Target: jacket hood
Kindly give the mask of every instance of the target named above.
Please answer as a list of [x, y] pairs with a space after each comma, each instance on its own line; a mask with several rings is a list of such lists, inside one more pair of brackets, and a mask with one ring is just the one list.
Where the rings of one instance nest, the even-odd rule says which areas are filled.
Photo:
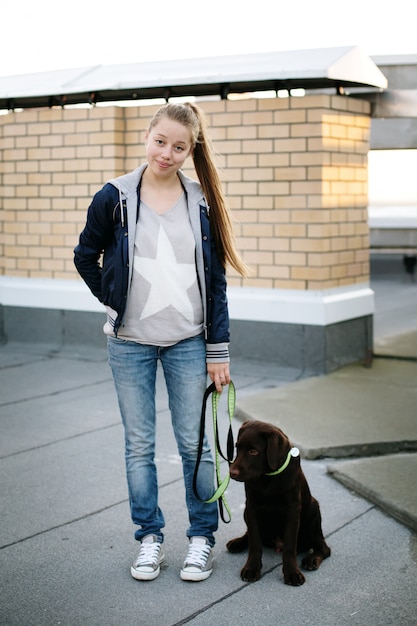
[[115, 178], [109, 180], [108, 182], [118, 189], [120, 194], [121, 193], [127, 197], [132, 194], [135, 194], [143, 173], [147, 166], [146, 163], [138, 168], [131, 172]]
[[190, 204], [203, 204], [205, 207], [207, 203], [206, 203], [200, 183], [191, 178], [187, 176], [179, 169], [178, 175], [185, 189], [189, 199]]
[[[136, 193], [139, 184], [143, 174], [148, 165], [145, 163], [133, 171], [124, 175], [109, 180], [108, 182], [119, 190], [119, 195], [122, 194], [126, 197]], [[206, 205], [201, 186], [199, 182], [187, 176], [179, 169], [178, 175], [189, 199], [190, 203], [202, 204]]]

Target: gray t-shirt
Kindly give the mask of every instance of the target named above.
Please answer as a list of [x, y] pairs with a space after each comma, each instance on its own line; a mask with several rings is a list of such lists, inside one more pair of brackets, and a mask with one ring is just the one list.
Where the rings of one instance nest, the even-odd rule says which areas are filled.
[[158, 214], [141, 201], [139, 219], [136, 231], [133, 274], [124, 323], [117, 334], [119, 338], [130, 340], [149, 345], [170, 346], [184, 339], [198, 335], [203, 331], [203, 311], [195, 263], [195, 242], [189, 219], [185, 193], [176, 204], [164, 214]]

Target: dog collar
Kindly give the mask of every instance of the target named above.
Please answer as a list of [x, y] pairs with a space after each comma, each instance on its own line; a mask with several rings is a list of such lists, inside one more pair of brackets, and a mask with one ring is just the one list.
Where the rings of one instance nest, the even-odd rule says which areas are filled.
[[267, 476], [271, 476], [276, 475], [282, 472], [286, 469], [289, 464], [292, 457], [298, 457], [300, 453], [298, 448], [296, 447], [292, 447], [289, 451], [287, 455], [286, 459], [281, 467], [275, 471], [267, 473], [266, 474]]

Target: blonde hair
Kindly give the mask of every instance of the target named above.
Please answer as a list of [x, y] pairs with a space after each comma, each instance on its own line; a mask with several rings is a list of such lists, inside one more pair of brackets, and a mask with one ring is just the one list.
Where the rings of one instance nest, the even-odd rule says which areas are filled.
[[224, 267], [228, 262], [241, 276], [247, 276], [248, 268], [240, 256], [236, 248], [232, 224], [221, 182], [213, 157], [214, 152], [211, 141], [208, 135], [205, 116], [202, 110], [196, 105], [192, 103], [179, 104], [169, 103], [159, 109], [150, 122], [149, 131], [164, 117], [180, 123], [190, 130], [193, 148], [192, 156], [196, 173], [210, 208], [209, 215], [211, 229], [220, 259]]

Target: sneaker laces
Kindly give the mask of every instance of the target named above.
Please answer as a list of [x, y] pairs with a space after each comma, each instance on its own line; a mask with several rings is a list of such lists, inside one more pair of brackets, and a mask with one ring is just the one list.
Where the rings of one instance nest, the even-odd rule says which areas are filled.
[[209, 545], [205, 545], [190, 543], [187, 556], [185, 562], [186, 565], [196, 565], [204, 569], [211, 551], [211, 547]]
[[138, 556], [135, 563], [136, 567], [145, 565], [150, 564], [155, 564], [158, 562], [160, 550], [160, 542], [151, 542], [149, 543], [142, 543]]

